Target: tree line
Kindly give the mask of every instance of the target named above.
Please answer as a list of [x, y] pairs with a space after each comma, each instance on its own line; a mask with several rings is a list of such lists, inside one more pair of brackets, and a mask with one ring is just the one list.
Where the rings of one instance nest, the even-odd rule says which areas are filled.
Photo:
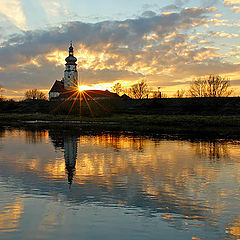
[[[182, 89], [177, 91], [174, 95], [175, 98], [192, 97], [192, 98], [199, 97], [229, 97], [233, 93], [233, 89], [230, 88], [230, 79], [225, 77], [221, 77], [220, 75], [210, 75], [206, 77], [201, 77], [196, 79], [191, 82], [187, 90]], [[119, 95], [126, 95], [131, 98], [136, 99], [141, 99], [150, 97], [150, 93], [152, 98], [164, 98], [168, 96], [164, 92], [160, 91], [160, 87], [158, 87], [158, 91], [152, 91], [147, 84], [146, 80], [142, 79], [128, 88], [124, 88], [119, 82], [114, 85], [111, 90]], [[47, 100], [46, 94], [41, 91], [37, 89], [32, 89], [26, 91], [24, 95], [26, 100]], [[4, 101], [5, 97], [1, 94], [0, 95], [0, 101]], [[0, 93], [3, 92], [4, 89], [0, 86]]]
[[[229, 97], [233, 93], [233, 89], [230, 88], [230, 79], [225, 77], [221, 77], [220, 75], [210, 75], [206, 77], [201, 77], [196, 79], [191, 82], [189, 88], [186, 90], [182, 89], [177, 91], [174, 95], [175, 98], [192, 97], [192, 98], [199, 97]], [[160, 87], [158, 87], [158, 91], [151, 91], [146, 82], [146, 80], [141, 80], [135, 84], [134, 84], [127, 89], [122, 87], [121, 83], [117, 83], [112, 87], [112, 91], [120, 95], [124, 95], [125, 94], [132, 98], [136, 99], [140, 99], [147, 98], [151, 93], [153, 98], [163, 98], [167, 97], [166, 94], [160, 91]]]

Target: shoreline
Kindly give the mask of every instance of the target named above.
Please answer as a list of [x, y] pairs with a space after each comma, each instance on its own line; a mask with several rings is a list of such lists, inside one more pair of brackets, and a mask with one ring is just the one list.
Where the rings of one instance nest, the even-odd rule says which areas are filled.
[[126, 115], [118, 114], [107, 117], [98, 117], [94, 118], [88, 117], [80, 117], [68, 115], [36, 114], [0, 114], [0, 127], [23, 128], [31, 130], [54, 129], [59, 132], [62, 129], [81, 131], [86, 132], [88, 131], [93, 132], [106, 131], [127, 132], [131, 132], [131, 134], [150, 135], [157, 135], [161, 134], [174, 135], [186, 135], [197, 136], [200, 138], [238, 138], [240, 137], [240, 116], [207, 116], [185, 115]]
[[115, 114], [110, 116], [104, 117], [91, 117], [68, 115], [38, 114], [40, 113], [30, 114], [20, 114], [10, 113], [8, 114], [0, 114], [0, 125], [7, 123], [9, 124], [14, 123], [54, 123], [82, 124], [121, 125], [145, 125], [153, 126], [151, 125], [174, 126], [192, 126], [199, 127], [203, 126], [208, 127], [240, 127], [240, 115], [229, 116], [225, 115], [223, 116], [219, 116], [187, 115], [157, 115], [123, 114]]
[[95, 118], [60, 115], [42, 114], [0, 114], [0, 131], [4, 131], [4, 129], [17, 129], [31, 131], [45, 131], [52, 130], [59, 134], [64, 134], [67, 132], [92, 135], [101, 134], [119, 134], [143, 137], [164, 138], [195, 141], [229, 141], [240, 141], [240, 116], [197, 116], [193, 115], [189, 116], [184, 116], [139, 115], [115, 115], [108, 117]]

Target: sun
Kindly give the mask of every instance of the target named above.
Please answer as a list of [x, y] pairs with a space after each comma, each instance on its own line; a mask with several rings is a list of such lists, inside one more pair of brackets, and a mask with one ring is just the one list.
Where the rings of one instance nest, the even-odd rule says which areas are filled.
[[84, 85], [78, 85], [77, 89], [80, 93], [81, 92], [89, 90], [93, 90], [94, 88], [92, 86]]
[[85, 86], [81, 85], [78, 85], [78, 91], [81, 92], [85, 90]]

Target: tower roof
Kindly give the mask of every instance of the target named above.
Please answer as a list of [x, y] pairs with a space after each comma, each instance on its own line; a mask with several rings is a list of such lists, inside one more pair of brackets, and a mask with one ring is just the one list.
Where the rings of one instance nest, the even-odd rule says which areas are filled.
[[77, 58], [73, 56], [73, 50], [72, 41], [70, 42], [69, 51], [69, 56], [64, 60], [66, 61], [66, 65], [75, 65], [77, 60]]

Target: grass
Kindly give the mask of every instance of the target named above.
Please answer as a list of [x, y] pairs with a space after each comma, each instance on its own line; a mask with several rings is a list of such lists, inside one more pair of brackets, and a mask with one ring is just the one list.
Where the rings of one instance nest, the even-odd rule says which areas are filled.
[[[61, 129], [79, 132], [89, 132], [94, 133], [109, 131], [114, 132], [130, 133], [135, 135], [164, 136], [177, 136], [181, 138], [187, 137], [199, 139], [239, 139], [240, 133], [240, 116], [197, 116], [193, 115], [189, 116], [183, 115], [176, 116], [170, 115], [171, 116], [151, 115], [136, 115], [124, 114], [126, 115], [119, 114], [106, 117], [100, 117], [96, 118], [61, 115], [43, 114], [0, 114], [0, 127], [13, 127], [31, 130], [55, 129], [57, 133]], [[34, 121], [39, 119], [39, 121], [32, 124], [26, 121]]]
[[88, 117], [82, 117], [70, 115], [61, 115], [43, 114], [0, 114], [0, 124], [7, 124], [11, 125], [13, 123], [22, 123], [26, 121], [36, 121], [34, 120], [43, 121], [52, 121], [53, 123], [57, 121], [80, 121], [85, 122], [83, 124], [90, 124], [115, 123], [122, 125], [147, 126], [168, 126], [191, 127], [240, 127], [240, 116], [208, 116], [186, 115], [138, 115], [122, 114], [114, 115], [106, 117], [94, 117], [96, 118]]

